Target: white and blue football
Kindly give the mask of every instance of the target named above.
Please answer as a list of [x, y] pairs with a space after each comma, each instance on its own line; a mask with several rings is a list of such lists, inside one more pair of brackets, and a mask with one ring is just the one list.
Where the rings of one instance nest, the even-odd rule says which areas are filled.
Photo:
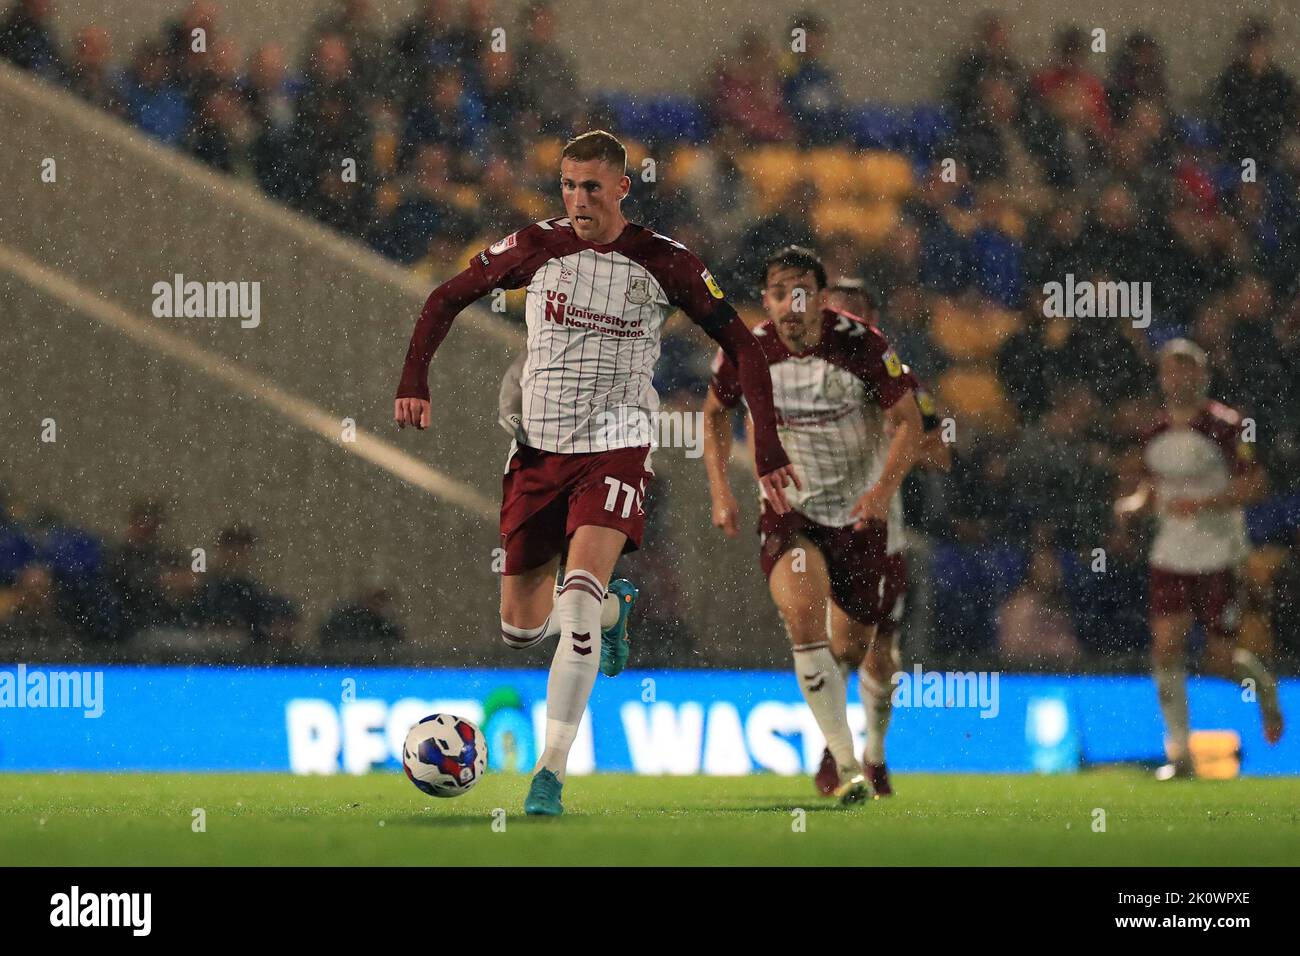
[[409, 731], [403, 747], [403, 765], [406, 775], [418, 789], [434, 797], [445, 798], [460, 796], [470, 790], [484, 774], [487, 762], [486, 742], [480, 729], [469, 720], [448, 714], [434, 714], [424, 718]]

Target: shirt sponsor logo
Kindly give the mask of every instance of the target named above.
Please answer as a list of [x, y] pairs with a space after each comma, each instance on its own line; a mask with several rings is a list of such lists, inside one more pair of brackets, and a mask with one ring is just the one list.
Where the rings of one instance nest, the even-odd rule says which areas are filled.
[[493, 255], [499, 255], [511, 248], [515, 247], [517, 243], [517, 233], [513, 233], [493, 244], [489, 248], [489, 252]]
[[724, 294], [719, 285], [709, 271], [706, 269], [700, 274], [712, 296], [718, 299], [724, 298]]

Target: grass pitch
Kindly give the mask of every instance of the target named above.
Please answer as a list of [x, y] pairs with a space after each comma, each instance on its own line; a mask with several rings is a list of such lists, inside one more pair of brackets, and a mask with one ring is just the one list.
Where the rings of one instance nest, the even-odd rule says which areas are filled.
[[[452, 800], [427, 799], [398, 774], [322, 778], [269, 774], [192, 775], [0, 774], [0, 863], [25, 865], [316, 865], [671, 864], [890, 865], [1295, 865], [1300, 862], [1300, 780], [1289, 778], [1159, 783], [1134, 770], [1059, 777], [902, 774], [894, 781], [898, 796], [843, 810], [815, 794], [810, 780], [759, 775], [742, 778], [651, 778], [616, 775], [571, 778], [565, 789], [566, 816], [556, 819], [525, 818], [521, 808], [527, 777], [492, 773], [467, 796]], [[1104, 811], [1105, 832], [1096, 832], [1097, 810]], [[201, 809], [205, 832], [195, 832], [196, 811]]]

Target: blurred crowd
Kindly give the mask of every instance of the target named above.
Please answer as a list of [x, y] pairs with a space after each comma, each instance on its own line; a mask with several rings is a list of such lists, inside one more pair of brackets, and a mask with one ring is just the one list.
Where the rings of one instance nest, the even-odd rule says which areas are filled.
[[330, 610], [314, 636], [304, 632], [303, 613], [297, 602], [269, 588], [257, 574], [258, 534], [245, 524], [232, 524], [216, 532], [215, 547], [186, 550], [175, 547], [166, 531], [166, 509], [158, 502], [144, 499], [131, 503], [121, 537], [103, 537], [73, 524], [53, 510], [38, 510], [26, 515], [0, 492], [0, 650], [62, 648], [72, 653], [112, 654], [121, 649], [142, 657], [189, 653], [225, 659], [287, 659], [310, 654], [311, 648], [343, 648], [353, 652], [391, 647], [404, 638], [388, 589], [367, 587]]
[[[795, 241], [819, 249], [833, 277], [863, 280], [872, 316], [957, 422], [953, 473], [909, 479], [908, 516], [925, 541], [935, 596], [934, 647], [993, 651], [1010, 660], [1065, 664], [1091, 655], [1141, 650], [1146, 640], [1142, 529], [1119, 530], [1110, 519], [1112, 498], [1140, 465], [1135, 439], [1158, 411], [1152, 355], [1164, 340], [1185, 334], [1207, 349], [1213, 364], [1211, 395], [1253, 417], [1274, 497], [1249, 512], [1255, 552], [1248, 574], [1248, 604], [1282, 644], [1296, 640], [1300, 498], [1300, 147], [1295, 79], [1275, 59], [1271, 24], [1255, 17], [1240, 23], [1219, 73], [1198, 89], [1170, 90], [1160, 38], [1134, 31], [1099, 53], [1089, 32], [1066, 24], [1049, 37], [1017, 37], [1010, 19], [990, 12], [973, 23], [968, 42], [943, 68], [931, 102], [907, 108], [849, 101], [825, 52], [835, 24], [810, 11], [736, 37], [691, 87], [663, 97], [580, 89], [575, 56], [557, 39], [563, 6], [534, 0], [507, 21], [488, 0], [421, 0], [395, 31], [380, 30], [369, 0], [343, 0], [312, 26], [298, 65], [275, 42], [242, 51], [223, 30], [219, 4], [195, 0], [121, 59], [104, 24], [84, 25], [66, 48], [50, 25], [46, 0], [19, 0], [0, 21], [0, 54], [217, 169], [254, 180], [264, 192], [438, 281], [462, 267], [473, 251], [529, 221], [556, 214], [555, 169], [564, 138], [590, 128], [609, 128], [628, 143], [634, 184], [625, 212], [700, 253], [747, 318], [757, 320], [758, 266], [772, 249]], [[1151, 282], [1150, 320], [1046, 315], [1044, 285], [1067, 278], [1093, 282]], [[657, 383], [668, 403], [695, 404], [708, 377], [706, 342], [679, 316], [668, 327]], [[13, 564], [0, 572], [15, 588], [41, 590], [41, 573]], [[1104, 578], [1090, 570], [1089, 555], [1100, 546], [1110, 562]], [[1027, 620], [1048, 637], [1022, 647]]]

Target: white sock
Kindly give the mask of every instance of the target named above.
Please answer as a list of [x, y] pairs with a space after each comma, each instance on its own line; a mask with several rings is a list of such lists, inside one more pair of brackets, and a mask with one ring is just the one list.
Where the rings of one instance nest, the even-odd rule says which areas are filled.
[[502, 640], [509, 646], [516, 649], [525, 649], [536, 645], [546, 638], [558, 635], [560, 628], [553, 609], [552, 614], [539, 626], [535, 628], [521, 628], [509, 624], [502, 618], [501, 623], [501, 632]]
[[840, 667], [830, 649], [829, 642], [820, 642], [815, 644], [797, 645], [793, 648], [794, 667], [801, 691], [827, 742], [827, 746], [839, 768], [841, 779], [861, 773], [861, 766], [855, 754], [852, 734], [847, 721], [847, 694], [845, 681]]
[[566, 572], [565, 582], [558, 595], [551, 617], [558, 622], [560, 634], [547, 681], [547, 723], [545, 747], [538, 763], [563, 779], [568, 756], [596, 679], [600, 656], [600, 629], [601, 603], [605, 588], [591, 573], [581, 569], [571, 569]]
[[[537, 628], [522, 628], [509, 624], [502, 618], [501, 623], [501, 635], [504, 642], [513, 649], [524, 649], [534, 646], [547, 638], [554, 637], [560, 633], [561, 628], [553, 609], [552, 614]], [[602, 631], [611, 627], [618, 621], [619, 603], [615, 595], [607, 591], [604, 595], [601, 612], [600, 626]]]
[[864, 665], [858, 672], [860, 690], [866, 714], [866, 722], [865, 759], [868, 764], [881, 765], [885, 763], [884, 741], [892, 714], [892, 686], [878, 681], [867, 672]]
[[1182, 761], [1189, 757], [1189, 714], [1186, 689], [1186, 668], [1183, 663], [1173, 665], [1167, 664], [1153, 664], [1153, 671], [1160, 707], [1166, 727], [1168, 756], [1171, 761]]
[[1233, 669], [1239, 684], [1248, 678], [1253, 681], [1257, 700], [1263, 709], [1276, 709], [1278, 705], [1278, 686], [1274, 677], [1254, 653], [1245, 648], [1235, 648], [1232, 654]]

